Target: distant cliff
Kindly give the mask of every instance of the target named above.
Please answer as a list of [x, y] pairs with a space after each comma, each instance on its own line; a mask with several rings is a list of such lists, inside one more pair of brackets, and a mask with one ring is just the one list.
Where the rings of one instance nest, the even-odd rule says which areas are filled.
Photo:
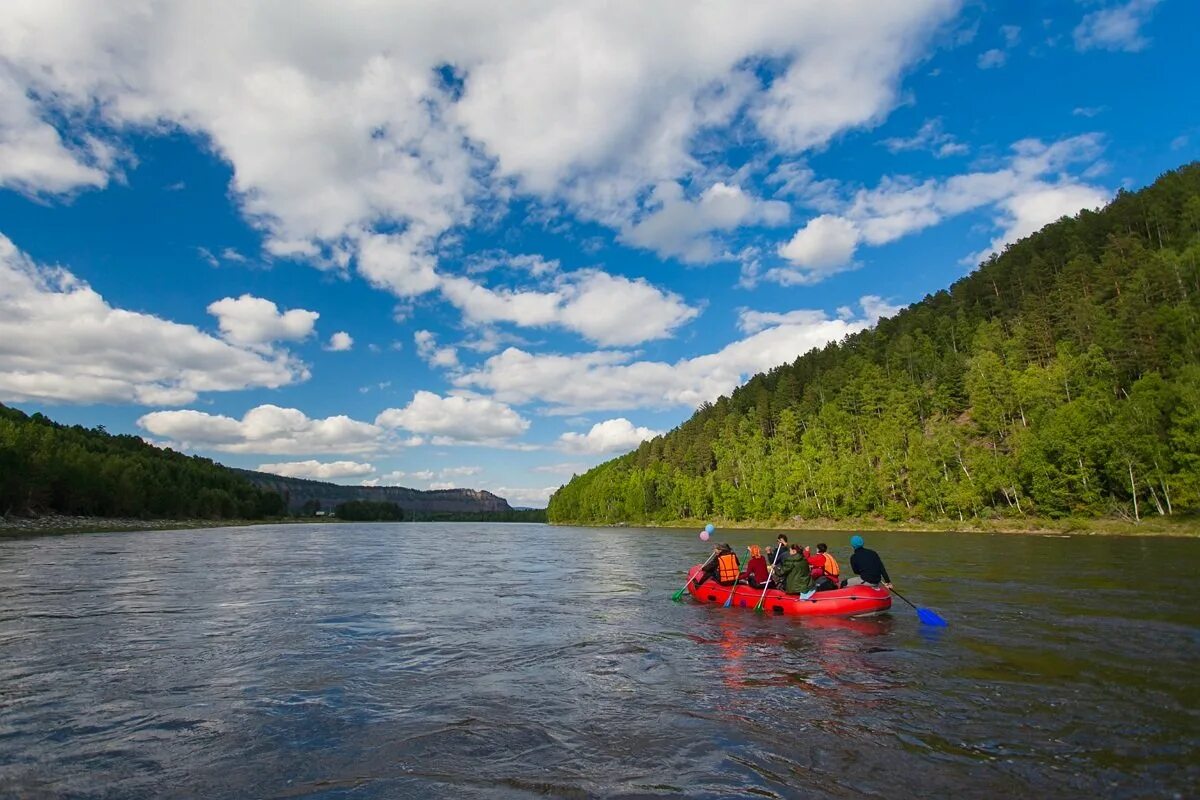
[[428, 513], [481, 513], [509, 512], [513, 510], [505, 499], [483, 490], [466, 489], [420, 490], [398, 486], [382, 487], [346, 486], [323, 482], [282, 476], [234, 468], [235, 472], [261, 489], [279, 494], [284, 500], [289, 511], [297, 511], [311, 501], [319, 502], [320, 508], [328, 511], [345, 502], [356, 500], [383, 503], [394, 503], [409, 512]]

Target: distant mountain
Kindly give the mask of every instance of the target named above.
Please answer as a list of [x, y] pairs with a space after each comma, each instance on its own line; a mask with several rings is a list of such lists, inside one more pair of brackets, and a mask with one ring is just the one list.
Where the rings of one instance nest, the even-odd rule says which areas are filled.
[[406, 511], [422, 514], [465, 513], [504, 513], [513, 511], [506, 500], [487, 491], [463, 488], [434, 490], [420, 490], [396, 486], [383, 487], [347, 486], [318, 481], [288, 477], [237, 468], [231, 470], [260, 489], [276, 493], [282, 497], [288, 510], [294, 512], [303, 509], [306, 504], [317, 503], [320, 509], [331, 511], [341, 504], [352, 501], [365, 501], [379, 503], [394, 503]]

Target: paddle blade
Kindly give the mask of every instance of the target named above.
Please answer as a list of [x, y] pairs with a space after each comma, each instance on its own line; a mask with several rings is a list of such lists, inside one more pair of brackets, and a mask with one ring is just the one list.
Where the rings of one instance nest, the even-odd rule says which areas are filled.
[[676, 591], [672, 596], [672, 600], [676, 602], [680, 602], [686, 590], [686, 586]]
[[929, 609], [922, 608], [918, 608], [917, 611], [919, 619], [923, 624], [936, 627], [948, 627], [948, 622], [935, 612]]

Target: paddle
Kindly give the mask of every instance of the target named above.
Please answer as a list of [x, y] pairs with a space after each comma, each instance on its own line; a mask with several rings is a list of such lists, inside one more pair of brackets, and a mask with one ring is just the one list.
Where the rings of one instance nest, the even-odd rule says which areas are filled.
[[777, 546], [773, 555], [771, 569], [768, 574], [768, 578], [764, 585], [763, 592], [759, 600], [754, 609], [755, 612], [763, 613], [763, 605], [765, 600], [765, 596], [770, 586], [773, 570], [777, 561], [779, 553], [783, 548], [781, 546]]
[[735, 582], [730, 589], [729, 595], [723, 606], [725, 608], [731, 607], [732, 601], [736, 588], [738, 584], [739, 578], [735, 578]]
[[920, 621], [924, 624], [937, 627], [948, 627], [948, 622], [932, 610], [918, 607], [902, 595], [893, 588], [890, 591], [916, 610]]
[[[692, 582], [693, 579], [690, 577], [681, 588], [672, 595], [673, 601], [678, 602], [681, 600], [688, 587]], [[714, 551], [702, 566], [702, 570], [706, 567], [711, 560], [716, 556], [716, 552]]]

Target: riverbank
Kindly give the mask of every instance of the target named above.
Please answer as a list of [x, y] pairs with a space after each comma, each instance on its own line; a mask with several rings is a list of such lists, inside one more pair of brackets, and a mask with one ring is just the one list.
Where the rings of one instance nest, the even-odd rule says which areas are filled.
[[255, 520], [236, 519], [224, 520], [200, 519], [159, 519], [113, 518], [49, 514], [36, 517], [0, 517], [0, 537], [13, 536], [139, 531], [234, 527], [264, 524], [275, 524], [295, 522], [323, 522], [323, 518], [286, 518]]
[[[890, 521], [879, 518], [841, 520], [824, 518], [773, 520], [755, 520], [689, 519], [663, 522], [628, 523], [636, 527], [700, 529], [710, 522], [720, 529], [797, 530], [848, 532], [857, 531], [922, 532], [962, 532], [1040, 535], [1068, 535], [1200, 537], [1200, 514], [1146, 517], [1139, 522], [1120, 519], [1081, 519], [1011, 518], [984, 520]], [[563, 522], [558, 524], [591, 524]]]

